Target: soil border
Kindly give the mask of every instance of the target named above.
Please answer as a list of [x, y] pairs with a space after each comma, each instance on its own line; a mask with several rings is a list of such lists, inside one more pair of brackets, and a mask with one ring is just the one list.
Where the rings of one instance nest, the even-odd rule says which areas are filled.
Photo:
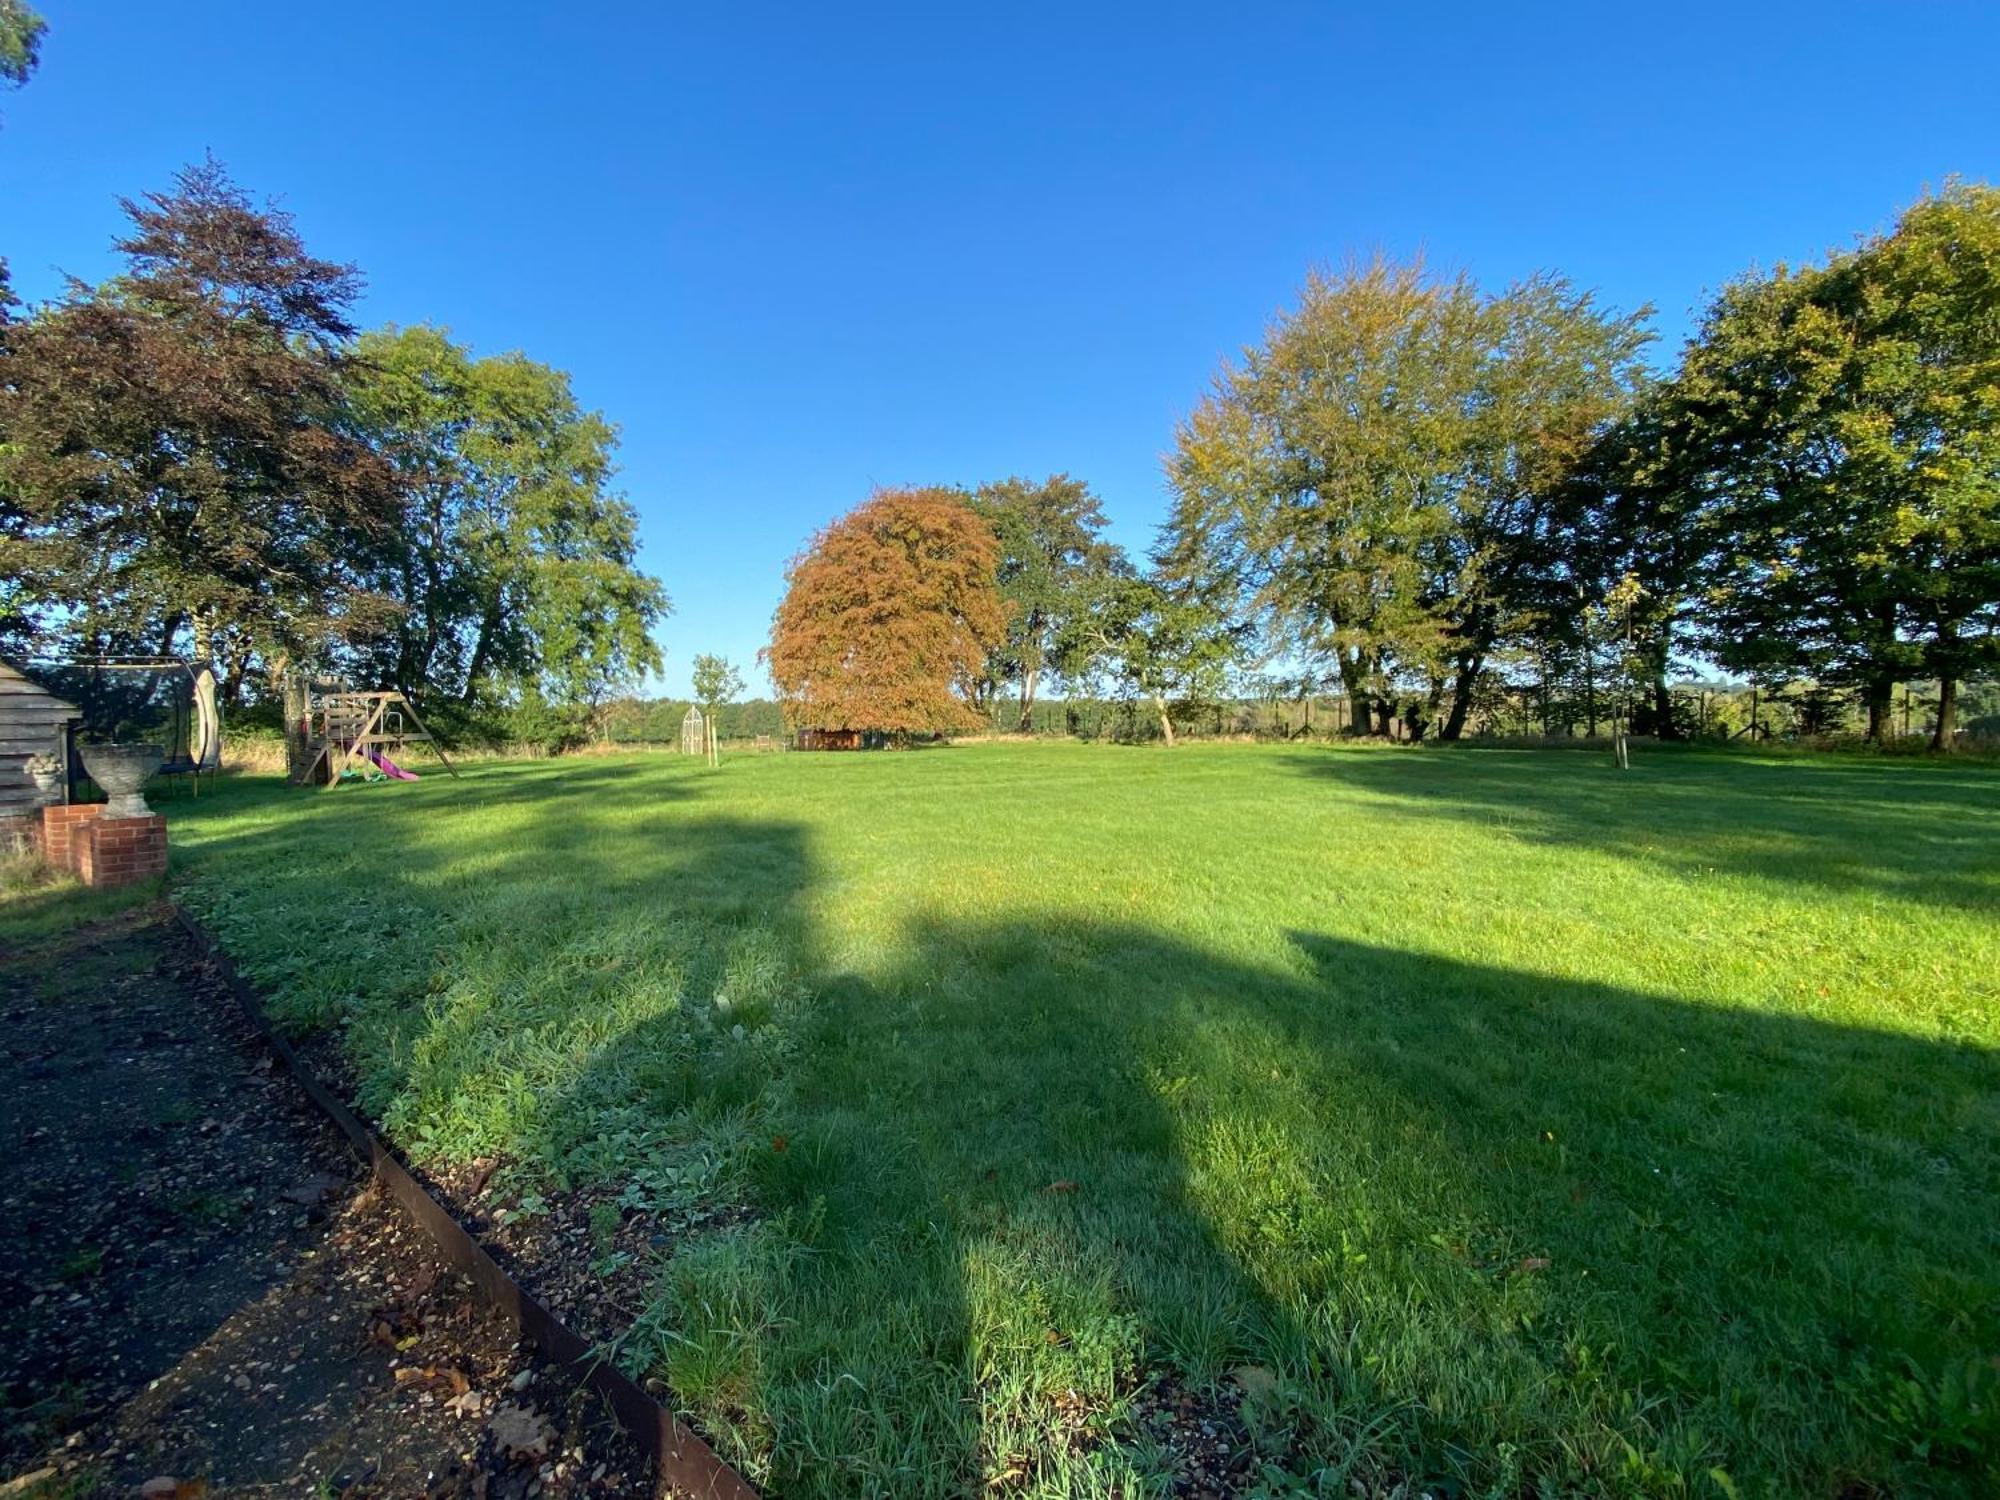
[[530, 1339], [549, 1362], [573, 1367], [581, 1378], [604, 1397], [615, 1416], [652, 1459], [659, 1479], [702, 1500], [760, 1500], [757, 1492], [667, 1408], [608, 1360], [593, 1357], [591, 1345], [522, 1287], [417, 1180], [382, 1139], [309, 1069], [285, 1038], [272, 1027], [256, 989], [242, 977], [225, 950], [178, 901], [169, 901], [175, 919], [216, 971], [258, 1032], [316, 1105], [365, 1157], [376, 1177], [434, 1243], [445, 1260], [468, 1277], [480, 1295]]

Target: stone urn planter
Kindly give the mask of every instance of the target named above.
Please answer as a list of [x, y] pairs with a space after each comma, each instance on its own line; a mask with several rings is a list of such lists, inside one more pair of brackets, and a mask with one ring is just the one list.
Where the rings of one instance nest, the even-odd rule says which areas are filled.
[[23, 768], [35, 787], [35, 803], [39, 806], [51, 805], [59, 801], [63, 777], [61, 764], [52, 754], [40, 753], [28, 758]]
[[79, 748], [84, 768], [92, 780], [107, 794], [108, 802], [102, 817], [110, 819], [147, 817], [150, 811], [140, 791], [144, 784], [158, 769], [164, 759], [160, 747], [149, 744], [83, 744]]

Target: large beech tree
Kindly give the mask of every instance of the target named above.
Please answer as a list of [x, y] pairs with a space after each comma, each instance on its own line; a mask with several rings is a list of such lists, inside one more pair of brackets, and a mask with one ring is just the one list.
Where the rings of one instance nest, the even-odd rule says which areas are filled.
[[1448, 654], [1446, 622], [1425, 602], [1435, 557], [1453, 525], [1452, 496], [1470, 466], [1485, 337], [1481, 301], [1469, 282], [1379, 260], [1338, 274], [1311, 274], [1295, 306], [1275, 319], [1265, 339], [1219, 373], [1208, 396], [1181, 426], [1166, 468], [1175, 501], [1161, 549], [1167, 573], [1193, 584], [1236, 588], [1263, 630], [1267, 648], [1298, 661], [1333, 664], [1346, 688], [1360, 732], [1387, 727], [1396, 677], [1435, 666]]
[[0, 574], [7, 578], [7, 612], [42, 645], [81, 650], [186, 650], [217, 663], [226, 693], [236, 695], [251, 661], [311, 660], [386, 627], [395, 605], [367, 586], [399, 520], [399, 488], [388, 464], [345, 430], [341, 369], [353, 330], [347, 315], [359, 284], [353, 269], [311, 256], [285, 214], [253, 204], [213, 161], [181, 172], [173, 191], [122, 204], [132, 227], [118, 243], [128, 270], [99, 288], [74, 283], [62, 300], [9, 327], [0, 384]]
[[515, 353], [477, 358], [438, 328], [391, 328], [363, 335], [346, 372], [353, 428], [396, 471], [406, 497], [403, 516], [378, 584], [400, 607], [394, 625], [363, 656], [366, 677], [449, 696], [462, 705], [505, 702], [530, 687], [556, 701], [593, 705], [661, 661], [650, 631], [669, 611], [660, 583], [637, 569], [637, 514], [611, 486], [616, 430], [601, 414], [581, 408], [564, 373]]
[[1005, 640], [1009, 614], [995, 581], [1001, 550], [993, 531], [958, 491], [944, 488], [885, 489], [819, 533], [791, 565], [764, 658], [793, 726], [928, 734], [982, 728], [984, 722], [973, 705], [988, 656]]
[[1314, 274], [1261, 342], [1221, 372], [1208, 395], [1180, 429], [1167, 469], [1175, 500], [1161, 555], [1167, 576], [1204, 588], [1237, 590], [1274, 655], [1338, 669], [1360, 733], [1387, 732], [1397, 712], [1416, 734], [1437, 720], [1446, 738], [1461, 733], [1495, 648], [1532, 628], [1552, 510], [1574, 466], [1623, 410], [1639, 381], [1644, 317], [1611, 315], [1557, 277], [1536, 277], [1489, 298], [1464, 277], [1436, 277], [1421, 265], [1376, 261], [1335, 274]]
[[1688, 497], [1711, 547], [1701, 614], [1707, 650], [1727, 666], [1776, 676], [1807, 676], [1860, 689], [1873, 738], [1885, 734], [1894, 684], [1918, 676], [1940, 683], [1933, 748], [1951, 748], [1958, 682], [2000, 666], [2000, 319], [2000, 190], [1962, 185], [1920, 202], [1887, 234], [1820, 264], [1743, 278], [1718, 296], [1668, 393], [1664, 433], [1677, 461], [1668, 481]]

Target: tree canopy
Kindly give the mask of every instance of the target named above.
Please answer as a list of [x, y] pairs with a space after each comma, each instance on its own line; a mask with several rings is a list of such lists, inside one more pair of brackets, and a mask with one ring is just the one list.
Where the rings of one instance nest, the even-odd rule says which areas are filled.
[[1381, 259], [1334, 274], [1315, 273], [1261, 342], [1220, 373], [1207, 397], [1180, 429], [1167, 469], [1175, 501], [1161, 555], [1167, 575], [1238, 596], [1269, 653], [1298, 662], [1331, 664], [1349, 693], [1360, 730], [1385, 729], [1397, 707], [1422, 731], [1451, 696], [1443, 732], [1460, 733], [1493, 648], [1532, 618], [1549, 564], [1542, 546], [1551, 509], [1577, 460], [1619, 416], [1639, 383], [1644, 315], [1613, 316], [1557, 277], [1537, 277], [1489, 299], [1467, 279]]
[[1710, 551], [1698, 627], [1702, 648], [1730, 668], [1858, 686], [1870, 708], [1871, 732], [1880, 734], [1894, 683], [1917, 675], [1942, 685], [1935, 743], [1949, 746], [1957, 683], [2000, 665], [2000, 318], [2000, 191], [1956, 185], [1908, 210], [1891, 232], [1820, 264], [1747, 277], [1726, 288], [1710, 309], [1669, 390], [1662, 418], [1673, 461], [1662, 480], [1690, 498]]
[[732, 702], [744, 692], [745, 682], [739, 670], [725, 658], [712, 654], [697, 654], [692, 661], [692, 684], [695, 701], [707, 716], [714, 717], [721, 707]]
[[289, 216], [249, 198], [213, 160], [180, 173], [172, 190], [125, 203], [124, 272], [99, 287], [72, 282], [58, 300], [18, 317], [0, 267], [0, 641], [42, 655], [181, 653], [216, 666], [226, 701], [241, 703], [294, 669], [396, 686], [468, 720], [553, 744], [576, 738], [602, 703], [661, 661], [651, 631], [669, 607], [660, 585], [637, 567], [637, 514], [611, 487], [616, 429], [578, 404], [565, 374], [516, 354], [478, 359], [437, 328], [394, 329], [358, 337], [350, 314], [361, 284], [354, 268], [311, 255]]
[[1075, 681], [1108, 674], [1121, 692], [1141, 698], [1152, 708], [1165, 745], [1175, 744], [1174, 710], [1176, 705], [1216, 701], [1223, 693], [1230, 669], [1240, 657], [1242, 628], [1197, 589], [1163, 577], [1157, 572], [1143, 576], [1126, 569], [1103, 574], [1094, 582], [1083, 607], [1067, 620], [1058, 647]]
[[181, 172], [173, 191], [122, 204], [132, 227], [117, 244], [128, 270], [100, 288], [74, 283], [61, 301], [10, 327], [0, 394], [0, 549], [7, 616], [69, 649], [170, 651], [181, 643], [218, 662], [233, 696], [252, 657], [313, 661], [385, 627], [395, 606], [371, 585], [398, 522], [396, 475], [343, 421], [343, 376], [357, 276], [351, 268], [311, 256], [285, 214], [255, 206], [214, 161]]
[[943, 488], [885, 489], [821, 531], [790, 565], [764, 657], [792, 725], [801, 727], [933, 734], [984, 727], [974, 706], [988, 657], [1006, 638], [1008, 613], [997, 583], [1001, 547], [992, 530], [958, 491]]
[[660, 584], [636, 569], [637, 514], [610, 486], [617, 431], [601, 415], [578, 406], [566, 375], [517, 353], [477, 358], [438, 328], [389, 328], [362, 336], [345, 371], [352, 427], [398, 475], [406, 509], [377, 584], [399, 607], [394, 623], [364, 653], [367, 673], [377, 679], [425, 685], [465, 706], [530, 690], [555, 701], [593, 706], [661, 661], [650, 632], [670, 607]]
[[[1858, 694], [1873, 738], [1889, 735], [1897, 684], [1936, 683], [1933, 744], [1951, 748], [1961, 686], [2000, 669], [2000, 190], [1956, 183], [1919, 201], [1886, 230], [1815, 263], [1744, 275], [1717, 294], [1670, 374], [1647, 369], [1648, 311], [1616, 312], [1554, 273], [1488, 293], [1467, 277], [1382, 258], [1315, 273], [1178, 427], [1166, 467], [1172, 508], [1142, 572], [1110, 541], [1100, 499], [1071, 474], [878, 492], [791, 561], [765, 659], [793, 724], [911, 734], [990, 726], [1004, 686], [1027, 730], [1045, 693], [1106, 685], [1151, 704], [1168, 740], [1179, 706], [1220, 698], [1232, 672], [1344, 688], [1353, 732], [1456, 739], [1477, 721], [1679, 735], [1695, 722], [1668, 687], [1678, 664], [1718, 665], [1800, 704], [1799, 723], [1836, 724]], [[602, 725], [605, 707], [661, 664], [654, 633], [670, 601], [639, 564], [638, 513], [614, 485], [617, 428], [579, 402], [566, 373], [517, 353], [479, 356], [436, 326], [356, 330], [357, 270], [311, 253], [288, 215], [253, 200], [212, 160], [182, 171], [169, 190], [126, 201], [119, 274], [22, 309], [0, 260], [0, 648], [66, 656], [177, 652], [215, 664], [226, 702], [252, 704], [295, 669], [401, 687], [452, 727], [561, 746]], [[0, 0], [0, 83], [22, 83], [36, 64], [43, 22], [21, 0]], [[709, 710], [743, 691], [727, 661], [696, 658], [697, 694]]]
[[0, 0], [0, 83], [16, 87], [25, 84], [39, 63], [40, 44], [47, 24], [40, 15], [21, 0]]
[[1098, 581], [1128, 568], [1121, 550], [1101, 537], [1107, 523], [1100, 499], [1084, 484], [1063, 473], [1038, 481], [1017, 477], [979, 486], [970, 503], [992, 527], [1001, 548], [997, 580], [1010, 609], [1006, 637], [989, 661], [989, 675], [995, 682], [1012, 682], [1017, 689], [1020, 729], [1030, 727], [1038, 689], [1045, 673], [1065, 673], [1061, 643], [1072, 635], [1068, 626], [1091, 605]]

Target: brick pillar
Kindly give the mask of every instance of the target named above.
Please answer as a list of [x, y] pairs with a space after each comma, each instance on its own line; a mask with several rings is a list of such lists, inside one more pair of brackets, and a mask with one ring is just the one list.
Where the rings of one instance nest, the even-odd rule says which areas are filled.
[[97, 818], [88, 822], [75, 840], [78, 853], [77, 872], [86, 885], [96, 887], [120, 886], [161, 876], [167, 869], [167, 847], [164, 817], [154, 814], [141, 818]]
[[42, 851], [44, 859], [52, 866], [73, 872], [77, 870], [80, 853], [79, 830], [99, 817], [103, 811], [103, 804], [46, 805], [41, 811]]

